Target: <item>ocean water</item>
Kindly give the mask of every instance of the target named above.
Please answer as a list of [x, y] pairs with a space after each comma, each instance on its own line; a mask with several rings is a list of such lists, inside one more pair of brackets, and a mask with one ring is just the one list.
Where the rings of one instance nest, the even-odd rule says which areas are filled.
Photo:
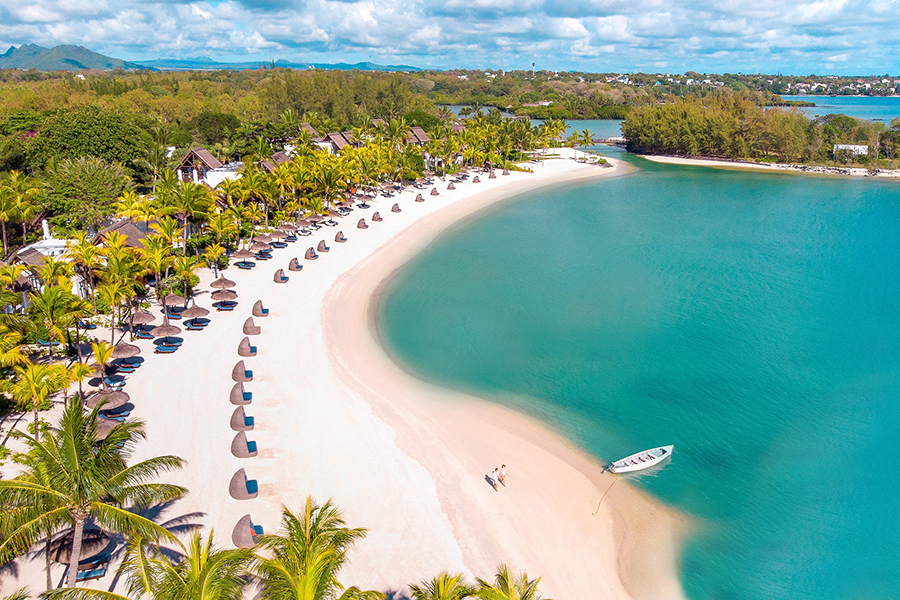
[[811, 116], [818, 116], [833, 113], [842, 113], [857, 118], [882, 121], [888, 126], [893, 118], [900, 118], [900, 96], [883, 97], [855, 96], [787, 96], [786, 99], [797, 100], [804, 100], [816, 103], [815, 107], [804, 108], [800, 110]]
[[900, 185], [883, 181], [740, 172], [657, 164], [628, 156], [635, 169], [629, 175], [530, 193], [451, 229], [401, 271], [382, 298], [376, 314], [386, 347], [423, 378], [518, 408], [540, 418], [604, 462], [656, 445], [676, 444], [672, 460], [651, 474], [629, 476], [635, 484], [691, 517], [695, 524], [679, 560], [684, 589], [691, 600], [884, 600], [900, 598], [900, 472], [895, 462], [900, 438]]

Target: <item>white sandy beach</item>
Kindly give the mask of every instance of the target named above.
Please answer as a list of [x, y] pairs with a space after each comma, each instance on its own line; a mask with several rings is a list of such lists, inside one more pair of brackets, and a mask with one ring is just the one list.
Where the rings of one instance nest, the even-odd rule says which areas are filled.
[[[452, 193], [437, 179], [438, 197], [423, 189], [424, 204], [412, 201], [418, 189], [375, 201], [369, 210], [356, 209], [335, 228], [327, 227], [287, 247], [249, 272], [229, 268], [225, 275], [236, 281], [240, 304], [234, 313], [213, 313], [205, 332], [183, 332], [184, 346], [171, 356], [153, 355], [151, 342], [139, 342], [146, 361], [124, 386], [135, 405], [134, 415], [146, 420], [147, 441], [141, 445], [138, 458], [170, 453], [187, 459], [189, 467], [164, 479], [190, 488], [190, 495], [170, 508], [163, 518], [197, 514], [188, 519], [214, 529], [220, 545], [230, 545], [233, 525], [247, 513], [268, 532], [276, 529], [282, 504], [299, 511], [306, 496], [336, 501], [350, 525], [368, 527], [368, 536], [355, 548], [341, 581], [364, 588], [404, 592], [407, 584], [450, 569], [489, 579], [501, 561], [541, 578], [541, 594], [555, 599], [682, 599], [676, 561], [684, 522], [671, 511], [623, 482], [613, 487], [594, 516], [600, 498], [614, 480], [595, 461], [540, 424], [509, 409], [422, 382], [392, 362], [378, 342], [370, 315], [374, 296], [392, 273], [452, 224], [496, 202], [535, 188], [579, 179], [614, 175], [622, 166], [604, 169], [563, 159], [532, 165], [536, 171], [459, 184]], [[271, 314], [255, 320], [263, 331], [251, 339], [259, 354], [244, 360], [255, 376], [245, 387], [254, 395], [245, 412], [256, 420], [246, 437], [259, 443], [259, 456], [239, 460], [229, 452], [235, 432], [228, 426], [235, 407], [228, 401], [242, 325], [256, 299], [262, 299]], [[20, 560], [20, 577], [2, 574], [3, 593], [25, 583], [42, 590], [43, 557]], [[241, 467], [260, 484], [258, 498], [235, 501], [227, 491], [232, 474]], [[285, 284], [273, 283], [273, 273], [296, 255], [305, 267]], [[501, 463], [509, 465], [508, 487], [493, 491], [484, 476]], [[332, 250], [314, 261], [302, 260], [304, 251], [324, 238]], [[114, 579], [109, 575], [91, 586], [107, 590]], [[209, 290], [210, 273], [204, 269], [200, 289]], [[349, 239], [343, 244], [333, 242], [338, 229]], [[360, 231], [355, 224], [364, 216], [370, 228]], [[210, 308], [208, 290], [196, 302]], [[370, 220], [375, 209], [385, 218], [380, 224]], [[63, 567], [56, 565], [55, 583], [62, 577]], [[389, 211], [395, 201], [403, 210], [398, 214]]]
[[[639, 155], [645, 159], [656, 163], [674, 164], [731, 169], [745, 169], [775, 172], [795, 172], [816, 175], [837, 175], [861, 177], [900, 178], [900, 170], [881, 170], [876, 174], [871, 174], [866, 168], [846, 168], [847, 174], [818, 171], [816, 167], [805, 167], [801, 165], [782, 163], [757, 163], [745, 161], [705, 158], [693, 158], [676, 156], [654, 155]], [[833, 166], [827, 169], [835, 169]]]

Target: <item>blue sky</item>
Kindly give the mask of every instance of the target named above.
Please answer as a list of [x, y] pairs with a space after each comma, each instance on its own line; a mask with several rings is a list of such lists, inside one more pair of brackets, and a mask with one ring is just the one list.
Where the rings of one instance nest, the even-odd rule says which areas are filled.
[[48, 46], [63, 43], [81, 45], [125, 60], [209, 56], [219, 60], [369, 61], [437, 68], [529, 68], [534, 61], [538, 67], [557, 70], [682, 72], [686, 70], [807, 74], [900, 74], [900, 0], [822, 0], [818, 1], [744, 0], [235, 0], [192, 2], [175, 0], [0, 0], [0, 45], [7, 46], [30, 42]]

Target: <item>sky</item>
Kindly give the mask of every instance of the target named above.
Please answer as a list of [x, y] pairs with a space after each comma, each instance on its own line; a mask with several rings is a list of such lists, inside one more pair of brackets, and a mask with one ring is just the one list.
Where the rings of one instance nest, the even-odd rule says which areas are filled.
[[0, 43], [4, 48], [25, 43], [82, 45], [101, 53], [128, 60], [211, 57], [217, 60], [288, 60], [298, 62], [371, 62], [443, 69], [462, 68], [530, 69], [533, 62], [539, 69], [608, 72], [751, 72], [794, 74], [900, 74], [900, 0], [507, 0], [213, 0], [198, 2], [163, 0], [0, 0]]

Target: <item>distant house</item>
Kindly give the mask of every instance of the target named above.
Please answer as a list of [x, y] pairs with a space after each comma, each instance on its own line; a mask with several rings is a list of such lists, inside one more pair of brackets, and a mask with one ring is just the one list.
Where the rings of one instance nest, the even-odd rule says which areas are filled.
[[98, 232], [93, 241], [96, 246], [105, 243], [111, 233], [117, 233], [125, 236], [127, 246], [131, 248], [143, 248], [147, 235], [145, 227], [143, 223], [139, 224], [128, 218], [123, 218], [112, 223], [112, 224]]
[[194, 148], [187, 154], [179, 165], [176, 170], [181, 176], [184, 181], [202, 182], [206, 178], [208, 173], [215, 169], [221, 169], [224, 165], [207, 150], [204, 148]]
[[425, 131], [420, 126], [412, 126], [407, 137], [407, 143], [415, 145], [422, 145], [432, 140]]
[[289, 163], [292, 159], [284, 152], [277, 152], [272, 154], [270, 158], [258, 162], [261, 170], [270, 173], [274, 172], [277, 166], [281, 164]]
[[326, 135], [323, 141], [330, 144], [332, 153], [336, 153], [346, 146], [354, 147], [355, 145], [349, 132], [336, 132], [334, 133], [330, 133]]
[[859, 156], [868, 156], [868, 145], [844, 144], [835, 144], [833, 147], [833, 155], [838, 156], [856, 157]]

